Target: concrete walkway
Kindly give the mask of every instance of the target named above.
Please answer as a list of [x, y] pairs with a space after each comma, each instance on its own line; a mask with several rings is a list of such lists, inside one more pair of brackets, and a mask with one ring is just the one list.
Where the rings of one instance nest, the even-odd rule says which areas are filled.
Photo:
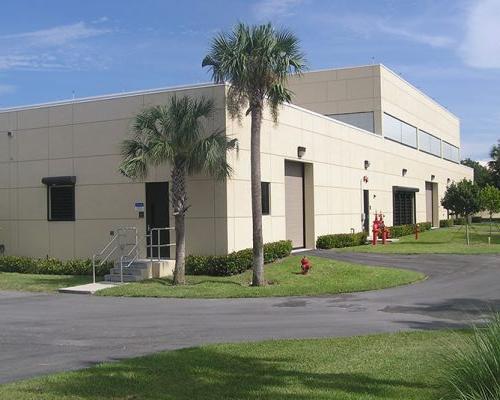
[[378, 291], [328, 297], [233, 299], [207, 300], [102, 297], [61, 294], [35, 294], [15, 292], [0, 292], [0, 383], [46, 373], [87, 367], [101, 361], [114, 360], [163, 350], [216, 342], [231, 342], [280, 338], [297, 338], [339, 336], [417, 329], [456, 327], [479, 318], [491, 309], [500, 309], [500, 256], [421, 255], [415, 256], [335, 253], [330, 251], [312, 251], [313, 255], [375, 265], [398, 266], [423, 272], [430, 276], [428, 280], [412, 285]]

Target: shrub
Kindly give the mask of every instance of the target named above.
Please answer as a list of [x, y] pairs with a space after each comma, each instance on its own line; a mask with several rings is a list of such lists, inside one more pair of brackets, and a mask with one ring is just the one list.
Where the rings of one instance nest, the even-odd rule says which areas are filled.
[[500, 316], [496, 315], [484, 328], [475, 327], [472, 336], [468, 336], [461, 341], [452, 343], [446, 349], [443, 378], [445, 382], [446, 399], [461, 400], [491, 400], [500, 398]]
[[431, 230], [432, 226], [432, 223], [430, 222], [420, 222], [422, 223], [418, 223], [419, 228], [421, 232]]
[[454, 225], [466, 225], [466, 218], [463, 217], [459, 217], [454, 220]]
[[446, 219], [444, 220], [440, 220], [439, 226], [442, 227], [451, 227], [455, 224], [454, 223], [453, 219]]
[[[92, 275], [92, 261], [89, 259], [84, 260], [80, 259], [76, 259], [64, 261], [56, 259], [50, 258], [37, 259], [35, 258], [15, 256], [2, 256], [0, 259], [0, 272], [12, 272], [32, 274], [68, 275]], [[109, 269], [113, 266], [110, 261], [96, 268], [96, 275], [101, 276], [109, 273]]]
[[316, 247], [320, 249], [324, 249], [339, 248], [356, 246], [360, 245], [365, 244], [367, 236], [367, 232], [358, 232], [360, 233], [348, 234], [337, 234], [323, 235], [318, 237], [316, 243]]
[[[186, 259], [186, 273], [193, 275], [228, 276], [241, 273], [251, 268], [253, 255], [252, 249], [244, 249], [227, 255], [211, 256], [189, 255]], [[264, 263], [270, 263], [291, 254], [292, 248], [292, 243], [288, 240], [281, 241], [264, 244]]]
[[[401, 225], [393, 226], [388, 228], [389, 232], [389, 237], [394, 238], [398, 238], [404, 236], [411, 235], [415, 233], [415, 224], [409, 224], [407, 225]], [[430, 222], [423, 222], [417, 224], [420, 232], [426, 231], [431, 229], [432, 225]]]
[[480, 216], [474, 216], [471, 218], [471, 222], [474, 223], [481, 223], [483, 220], [484, 219]]

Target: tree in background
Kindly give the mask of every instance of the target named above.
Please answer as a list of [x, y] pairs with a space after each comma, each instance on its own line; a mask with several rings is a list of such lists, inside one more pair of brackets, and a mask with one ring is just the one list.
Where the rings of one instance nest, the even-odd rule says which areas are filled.
[[134, 122], [132, 138], [122, 141], [122, 161], [119, 172], [133, 179], [146, 177], [151, 166], [166, 164], [172, 166], [171, 177], [171, 202], [175, 219], [176, 251], [176, 260], [174, 274], [174, 284], [185, 284], [185, 215], [189, 207], [187, 199], [186, 182], [186, 177], [193, 174], [203, 173], [222, 181], [231, 174], [232, 170], [226, 160], [227, 152], [235, 148], [237, 144], [236, 139], [228, 139], [224, 130], [217, 130], [207, 133], [201, 126], [213, 115], [214, 105], [212, 101], [202, 98], [197, 100], [187, 97], [177, 98], [173, 96], [167, 105], [149, 107], [137, 115]]
[[294, 34], [286, 30], [275, 30], [271, 24], [252, 26], [240, 23], [229, 33], [221, 33], [212, 40], [209, 52], [202, 62], [202, 66], [210, 68], [213, 80], [218, 83], [228, 82], [227, 108], [231, 117], [241, 119], [243, 113], [251, 116], [251, 189], [253, 240], [253, 272], [252, 285], [260, 286], [265, 284], [262, 224], [260, 144], [261, 146], [261, 127], [265, 104], [269, 106], [273, 119], [277, 123], [279, 106], [285, 102], [291, 102], [292, 93], [286, 86], [288, 75], [302, 73], [305, 67], [305, 59], [300, 49], [299, 42]]
[[500, 139], [497, 144], [493, 146], [490, 152], [491, 161], [488, 162], [488, 168], [492, 177], [493, 184], [500, 189]]
[[470, 245], [468, 223], [469, 225], [469, 217], [474, 214], [479, 212], [482, 208], [480, 194], [480, 188], [470, 180], [464, 179], [462, 181], [449, 185], [441, 202], [442, 206], [456, 216], [460, 216], [465, 218], [466, 230], [466, 240], [468, 245]]
[[493, 183], [492, 175], [487, 167], [483, 166], [477, 161], [473, 160], [469, 158], [467, 158], [463, 160], [462, 159], [461, 164], [474, 169], [474, 182], [481, 188]]
[[482, 209], [488, 212], [490, 217], [490, 238], [492, 234], [492, 218], [493, 214], [500, 212], [500, 189], [490, 185], [488, 185], [481, 189], [480, 196]]

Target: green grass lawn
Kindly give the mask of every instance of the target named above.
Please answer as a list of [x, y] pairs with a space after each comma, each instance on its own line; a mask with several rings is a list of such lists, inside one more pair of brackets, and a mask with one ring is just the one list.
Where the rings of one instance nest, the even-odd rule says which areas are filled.
[[364, 252], [387, 253], [415, 254], [426, 253], [444, 253], [467, 254], [477, 254], [500, 253], [500, 231], [495, 226], [491, 239], [491, 245], [488, 245], [489, 225], [485, 223], [471, 225], [470, 240], [471, 244], [467, 246], [465, 240], [465, 226], [456, 226], [448, 228], [442, 228], [420, 233], [419, 240], [415, 240], [414, 235], [402, 237], [399, 242], [391, 243], [384, 246], [377, 244], [376, 246], [368, 245], [339, 249], [335, 251], [348, 252]]
[[376, 335], [345, 338], [298, 340], [282, 340], [253, 343], [212, 345], [167, 352], [120, 362], [103, 364], [84, 370], [53, 375], [4, 385], [0, 385], [0, 398], [12, 400], [155, 400], [162, 399], [191, 400], [195, 399], [214, 400], [274, 400], [278, 399], [297, 400], [402, 400], [438, 400], [442, 394], [440, 358], [449, 342], [466, 333], [440, 332], [434, 331]]
[[92, 277], [86, 276], [56, 275], [28, 274], [12, 273], [0, 272], [0, 290], [30, 291], [35, 292], [54, 292], [63, 287], [73, 286], [92, 282]]
[[183, 286], [173, 286], [171, 278], [154, 279], [120, 286], [100, 291], [96, 294], [104, 296], [172, 297], [188, 298], [217, 298], [316, 295], [332, 294], [380, 289], [414, 282], [424, 278], [422, 274], [411, 271], [391, 268], [371, 267], [314, 257], [309, 258], [313, 265], [311, 272], [306, 276], [299, 274], [301, 256], [292, 256], [285, 259], [265, 266], [266, 279], [271, 283], [263, 287], [250, 287], [251, 271], [229, 277], [195, 276], [187, 276], [187, 284]]

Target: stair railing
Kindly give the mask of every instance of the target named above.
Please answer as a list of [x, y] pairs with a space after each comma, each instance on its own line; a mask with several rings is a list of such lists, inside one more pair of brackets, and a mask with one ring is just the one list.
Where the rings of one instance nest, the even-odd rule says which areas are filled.
[[129, 268], [134, 262], [138, 260], [139, 256], [139, 243], [138, 238], [137, 231], [135, 231], [135, 243], [127, 254], [123, 255], [121, 255], [120, 260], [120, 280], [122, 284], [123, 282], [123, 268]]
[[[96, 267], [101, 266], [113, 255], [119, 250], [121, 255], [120, 256], [120, 260], [122, 259], [126, 246], [133, 246], [132, 249], [137, 249], [138, 243], [137, 227], [121, 227], [114, 231], [112, 237], [102, 250], [92, 256], [93, 276], [93, 283], [96, 283]], [[122, 237], [126, 237], [126, 232], [130, 232], [130, 231], [134, 233], [134, 242], [130, 243], [122, 241]], [[121, 279], [123, 283], [123, 276]]]
[[[162, 227], [160, 228], [149, 228], [149, 234], [146, 234], [146, 239], [149, 239], [149, 246], [148, 244], [149, 249], [150, 261], [153, 262], [154, 260], [159, 261], [161, 260], [161, 248], [168, 247], [176, 246], [176, 242], [172, 243], [161, 244], [161, 232], [175, 231], [175, 227]], [[153, 249], [157, 249], [157, 256], [156, 259], [153, 255]], [[156, 244], [153, 244], [153, 238], [156, 237]]]

